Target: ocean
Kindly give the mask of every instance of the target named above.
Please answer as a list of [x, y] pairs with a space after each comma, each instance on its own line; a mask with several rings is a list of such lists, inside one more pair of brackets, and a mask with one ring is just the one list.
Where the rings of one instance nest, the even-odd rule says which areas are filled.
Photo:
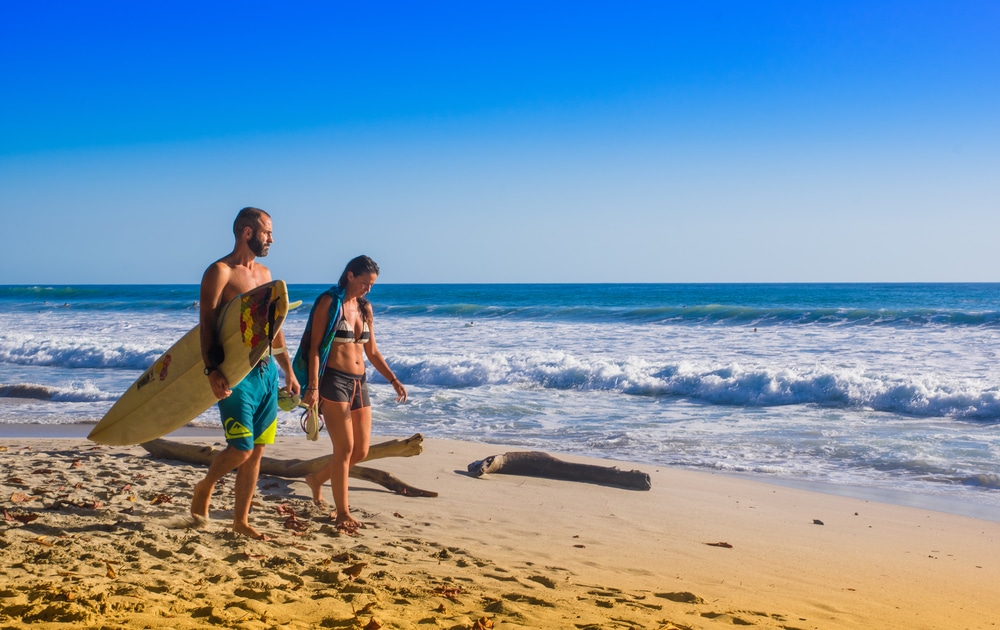
[[[410, 392], [408, 404], [395, 404], [389, 384], [370, 368], [375, 435], [451, 438], [493, 444], [485, 453], [533, 449], [749, 476], [762, 480], [1000, 520], [1000, 284], [750, 284], [376, 285], [372, 293], [377, 345]], [[95, 423], [142, 371], [197, 322], [197, 285], [111, 286], [0, 286], [0, 424]], [[306, 303], [289, 315], [284, 331], [294, 352], [313, 300], [326, 286], [289, 285], [290, 297]], [[280, 435], [301, 435], [298, 413], [280, 413]], [[196, 426], [219, 426], [214, 408], [193, 421]]]

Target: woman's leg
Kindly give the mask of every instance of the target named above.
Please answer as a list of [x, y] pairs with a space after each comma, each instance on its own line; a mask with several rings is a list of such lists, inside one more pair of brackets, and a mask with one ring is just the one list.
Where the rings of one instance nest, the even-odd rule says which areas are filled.
[[353, 530], [358, 528], [361, 524], [350, 517], [348, 499], [348, 474], [352, 463], [356, 437], [354, 429], [355, 425], [348, 403], [331, 402], [324, 400], [322, 404], [322, 410], [333, 447], [333, 453], [329, 469], [336, 514], [335, 522], [338, 527]]
[[351, 462], [352, 466], [364, 460], [367, 456], [369, 451], [371, 435], [371, 426], [372, 420], [371, 407], [362, 407], [351, 412], [351, 416], [353, 428], [354, 446], [352, 451]]

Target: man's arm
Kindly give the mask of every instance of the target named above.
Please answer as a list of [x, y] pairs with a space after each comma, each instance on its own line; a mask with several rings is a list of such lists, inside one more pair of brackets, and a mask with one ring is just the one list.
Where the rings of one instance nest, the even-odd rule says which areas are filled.
[[203, 276], [200, 289], [200, 331], [201, 353], [206, 369], [211, 371], [207, 377], [217, 399], [222, 399], [227, 397], [231, 394], [231, 390], [225, 377], [214, 363], [210, 357], [210, 349], [218, 344], [216, 325], [217, 314], [222, 301], [223, 292], [229, 280], [229, 268], [221, 263], [215, 263], [208, 268]]
[[292, 368], [292, 364], [285, 340], [283, 331], [279, 331], [274, 340], [274, 348], [280, 348], [285, 351], [275, 354], [274, 357], [285, 374], [286, 390], [294, 396], [299, 396], [301, 388]]

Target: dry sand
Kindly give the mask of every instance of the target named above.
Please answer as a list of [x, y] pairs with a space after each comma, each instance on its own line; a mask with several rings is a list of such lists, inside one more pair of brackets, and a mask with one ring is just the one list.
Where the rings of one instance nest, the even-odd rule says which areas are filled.
[[[203, 531], [175, 527], [188, 511], [192, 485], [204, 472], [199, 466], [151, 459], [141, 447], [107, 448], [80, 439], [0, 438], [0, 504], [5, 514], [0, 530], [0, 627], [185, 628], [713, 628], [993, 628], [1000, 617], [1000, 523], [776, 486], [721, 475], [624, 464], [651, 474], [651, 492], [503, 474], [477, 480], [463, 473], [469, 463], [508, 448], [429, 439], [421, 456], [370, 462], [415, 486], [440, 493], [436, 498], [405, 498], [365, 482], [351, 480], [352, 510], [367, 526], [356, 538], [334, 532], [327, 508], [314, 506], [302, 481], [262, 476], [251, 516], [253, 524], [274, 538], [268, 543], [231, 534], [233, 475], [226, 477], [213, 496], [210, 526]], [[325, 433], [319, 442], [284, 437], [266, 454], [280, 458], [309, 458], [328, 452]], [[564, 456], [569, 461], [612, 463]], [[219, 440], [185, 438], [206, 445]]]

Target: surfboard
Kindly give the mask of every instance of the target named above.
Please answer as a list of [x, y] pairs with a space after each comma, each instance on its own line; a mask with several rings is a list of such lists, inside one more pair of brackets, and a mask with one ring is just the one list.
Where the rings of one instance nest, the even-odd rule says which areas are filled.
[[[88, 435], [89, 440], [115, 446], [139, 444], [162, 436], [185, 425], [217, 402], [204, 371], [205, 366], [201, 355], [200, 326], [195, 326], [160, 357], [130, 386]], [[219, 367], [231, 386], [241, 381], [268, 351], [287, 314], [289, 305], [286, 283], [277, 279], [236, 297], [221, 310], [217, 326], [219, 341], [224, 351], [224, 359]]]

